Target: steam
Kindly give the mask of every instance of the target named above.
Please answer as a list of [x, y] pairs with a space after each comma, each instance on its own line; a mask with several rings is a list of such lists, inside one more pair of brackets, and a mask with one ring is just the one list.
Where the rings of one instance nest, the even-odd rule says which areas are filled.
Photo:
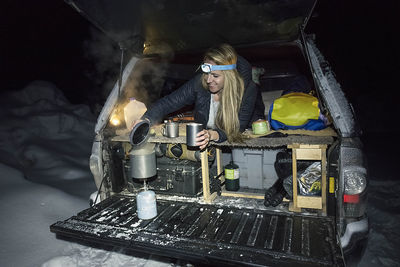
[[130, 150], [130, 154], [134, 156], [143, 155], [147, 155], [153, 153], [154, 153], [154, 149], [156, 144], [154, 143], [150, 143], [148, 142], [138, 148], [133, 147], [131, 151]]
[[148, 107], [160, 97], [161, 91], [164, 85], [169, 63], [174, 58], [174, 50], [168, 45], [162, 42], [155, 44], [151, 44], [147, 43], [143, 52], [144, 56], [145, 55], [154, 57], [145, 58], [135, 65], [134, 70], [130, 76], [124, 89], [124, 100], [133, 97], [144, 103]]
[[121, 52], [117, 44], [103, 33], [94, 27], [90, 27], [90, 39], [84, 42], [84, 51], [85, 55], [93, 64], [93, 69], [84, 74], [93, 81], [97, 88], [100, 89], [96, 97], [103, 103], [108, 96], [118, 78], [121, 56]]
[[123, 101], [133, 97], [142, 102], [148, 107], [155, 101], [159, 98], [162, 89], [165, 81], [165, 77], [168, 65], [166, 62], [159, 62], [155, 63], [150, 59], [144, 59], [136, 65], [132, 74], [128, 78], [127, 82], [123, 90], [124, 94]]
[[[174, 56], [174, 52], [172, 48], [165, 44], [160, 43], [158, 44], [148, 44], [143, 52], [145, 55], [155, 55], [153, 59], [148, 58], [142, 59], [136, 64], [132, 73], [128, 78], [126, 85], [122, 88], [121, 93], [122, 98], [118, 101], [122, 105], [128, 102], [129, 98], [133, 97], [149, 106], [159, 98], [165, 81], [165, 76], [168, 68], [169, 62]], [[84, 43], [85, 52], [85, 56], [93, 62], [94, 69], [86, 74], [94, 83], [99, 90], [98, 94], [92, 96], [101, 108], [115, 84], [119, 79], [121, 59], [121, 51], [117, 43], [102, 32], [91, 26], [90, 33], [91, 38]], [[124, 51], [124, 58], [123, 67], [134, 56], [133, 51], [128, 49]]]

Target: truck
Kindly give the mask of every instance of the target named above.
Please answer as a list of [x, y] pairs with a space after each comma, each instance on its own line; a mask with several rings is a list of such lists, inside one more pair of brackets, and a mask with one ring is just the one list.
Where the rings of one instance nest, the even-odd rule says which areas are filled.
[[[295, 266], [355, 266], [362, 256], [368, 240], [369, 224], [366, 212], [368, 175], [359, 129], [353, 110], [327, 61], [315, 43], [315, 36], [306, 32], [306, 26], [317, 4], [317, 0], [203, 1], [163, 0], [140, 1], [101, 1], [67, 0], [68, 4], [119, 45], [121, 56], [121, 70], [97, 120], [90, 162], [90, 166], [98, 191], [90, 207], [63, 221], [56, 222], [49, 228], [57, 237], [107, 249], [120, 248], [124, 251], [158, 255], [186, 261], [198, 266]], [[252, 65], [253, 80], [259, 85], [267, 118], [273, 101], [300, 81], [305, 81], [313, 95], [318, 99], [319, 107], [327, 120], [327, 128], [318, 131], [296, 130], [272, 130], [261, 136], [253, 136], [246, 130], [249, 138], [240, 143], [213, 143], [203, 151], [185, 147], [184, 130], [176, 139], [162, 136], [162, 124], [145, 125], [141, 135], [155, 157], [156, 173], [150, 177], [140, 177], [146, 163], [133, 163], [137, 156], [131, 123], [127, 118], [127, 105], [134, 101], [149, 107], [158, 99], [174, 91], [198, 73], [204, 51], [217, 43], [228, 43]], [[302, 195], [299, 185], [304, 166], [316, 162], [320, 164], [320, 194], [315, 196]], [[281, 178], [282, 169], [292, 191], [276, 206], [265, 205], [265, 192]], [[156, 217], [142, 220], [138, 214], [138, 195], [144, 190], [154, 191], [156, 198]], [[227, 191], [224, 169], [232, 162], [239, 168], [240, 190]], [[182, 127], [193, 120], [192, 114], [193, 106], [187, 106], [167, 116], [165, 120], [178, 122]], [[136, 114], [143, 114], [143, 110], [134, 110]]]

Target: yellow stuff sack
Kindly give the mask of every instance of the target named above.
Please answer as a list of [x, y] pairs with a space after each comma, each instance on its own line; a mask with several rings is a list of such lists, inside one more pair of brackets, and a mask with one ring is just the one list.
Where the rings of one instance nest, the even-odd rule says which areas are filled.
[[320, 130], [326, 127], [324, 121], [321, 119], [318, 99], [315, 97], [306, 93], [294, 92], [282, 96], [274, 100], [270, 107], [269, 118], [268, 118], [271, 126], [274, 130], [283, 129], [297, 129]]

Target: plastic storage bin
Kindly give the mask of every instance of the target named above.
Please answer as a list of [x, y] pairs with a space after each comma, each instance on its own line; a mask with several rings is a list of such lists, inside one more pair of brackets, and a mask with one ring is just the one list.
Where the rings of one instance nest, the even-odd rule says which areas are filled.
[[240, 187], [255, 189], [266, 189], [272, 186], [278, 178], [274, 165], [276, 158], [278, 152], [282, 151], [282, 149], [232, 149], [232, 158], [234, 162], [239, 166], [240, 172]]

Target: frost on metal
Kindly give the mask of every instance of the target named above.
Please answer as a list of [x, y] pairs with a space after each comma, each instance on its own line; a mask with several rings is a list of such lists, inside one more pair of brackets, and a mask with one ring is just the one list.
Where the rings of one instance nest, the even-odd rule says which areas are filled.
[[308, 39], [306, 43], [309, 54], [312, 67], [314, 71], [313, 75], [320, 92], [329, 110], [333, 120], [333, 123], [340, 132], [343, 137], [349, 137], [354, 135], [355, 131], [355, 126], [354, 115], [348, 102], [339, 84], [336, 80], [335, 76], [328, 63], [324, 58], [312, 40]]

